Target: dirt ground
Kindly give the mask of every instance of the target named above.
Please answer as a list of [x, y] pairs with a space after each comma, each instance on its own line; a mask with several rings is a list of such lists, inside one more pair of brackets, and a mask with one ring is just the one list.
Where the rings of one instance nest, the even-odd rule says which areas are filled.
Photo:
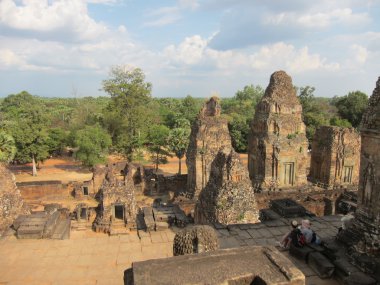
[[[10, 169], [14, 173], [17, 182], [43, 181], [54, 180], [59, 180], [65, 183], [72, 181], [89, 181], [92, 177], [92, 173], [88, 168], [82, 167], [80, 162], [76, 161], [72, 158], [68, 157], [64, 157], [60, 158], [54, 158], [48, 159], [39, 165], [38, 176], [32, 176], [32, 165], [30, 164], [11, 166]], [[176, 157], [168, 158], [168, 163], [159, 165], [159, 169], [168, 174], [176, 174], [178, 171], [178, 160]], [[182, 158], [182, 174], [187, 174], [186, 158]], [[240, 154], [241, 161], [247, 166], [247, 154]], [[121, 160], [121, 157], [110, 156], [108, 161], [114, 161]], [[154, 167], [153, 163], [147, 163], [144, 165]]]

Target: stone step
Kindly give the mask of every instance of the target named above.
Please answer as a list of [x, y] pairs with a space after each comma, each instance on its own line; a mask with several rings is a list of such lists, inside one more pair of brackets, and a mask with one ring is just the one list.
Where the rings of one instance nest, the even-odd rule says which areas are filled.
[[70, 238], [71, 220], [69, 219], [60, 219], [57, 224], [57, 226], [51, 238], [54, 239], [68, 239]]
[[335, 268], [335, 267], [324, 255], [319, 252], [311, 252], [308, 257], [308, 264], [314, 272], [316, 272], [320, 278], [324, 279], [325, 278], [331, 278], [334, 272]]

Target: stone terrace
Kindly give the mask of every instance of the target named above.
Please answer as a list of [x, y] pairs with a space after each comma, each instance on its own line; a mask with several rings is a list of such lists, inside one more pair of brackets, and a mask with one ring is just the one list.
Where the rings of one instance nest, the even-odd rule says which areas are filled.
[[[71, 240], [18, 240], [12, 237], [8, 237], [0, 241], [0, 284], [123, 284], [123, 278], [124, 270], [131, 267], [132, 262], [172, 256], [172, 245], [176, 228], [163, 231], [147, 233], [143, 232], [133, 233], [129, 235], [113, 236], [90, 232], [72, 232]], [[269, 221], [259, 224], [232, 225], [225, 228], [216, 229], [220, 240], [221, 248], [228, 248], [249, 245], [274, 245], [289, 229], [289, 220], [281, 218], [273, 221]], [[313, 227], [322, 238], [334, 237], [340, 224], [340, 216], [327, 216], [310, 218]], [[286, 252], [282, 252], [289, 258], [306, 274], [306, 284], [332, 284], [339, 284], [332, 280], [322, 280], [302, 261], [296, 260]]]

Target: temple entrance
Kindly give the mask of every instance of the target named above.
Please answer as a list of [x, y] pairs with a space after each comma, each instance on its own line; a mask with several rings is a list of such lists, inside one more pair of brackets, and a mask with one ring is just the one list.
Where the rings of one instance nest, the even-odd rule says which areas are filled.
[[116, 205], [114, 206], [115, 216], [114, 214], [115, 219], [124, 220], [124, 206], [122, 205]]
[[87, 196], [88, 195], [89, 195], [88, 187], [87, 186], [83, 186], [83, 195]]
[[81, 208], [80, 211], [80, 219], [85, 220], [87, 220], [87, 208]]
[[290, 162], [288, 163], [284, 163], [284, 185], [293, 185], [294, 183], [294, 162]]
[[344, 171], [343, 182], [347, 183], [351, 183], [352, 182], [352, 178], [353, 166], [344, 166]]

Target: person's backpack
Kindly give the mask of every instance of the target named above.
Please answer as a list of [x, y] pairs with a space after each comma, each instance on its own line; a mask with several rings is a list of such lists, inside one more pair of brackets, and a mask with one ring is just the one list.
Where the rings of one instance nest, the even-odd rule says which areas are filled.
[[291, 236], [291, 241], [294, 246], [298, 247], [302, 247], [306, 244], [306, 240], [304, 235], [302, 233], [300, 229], [294, 229]]

